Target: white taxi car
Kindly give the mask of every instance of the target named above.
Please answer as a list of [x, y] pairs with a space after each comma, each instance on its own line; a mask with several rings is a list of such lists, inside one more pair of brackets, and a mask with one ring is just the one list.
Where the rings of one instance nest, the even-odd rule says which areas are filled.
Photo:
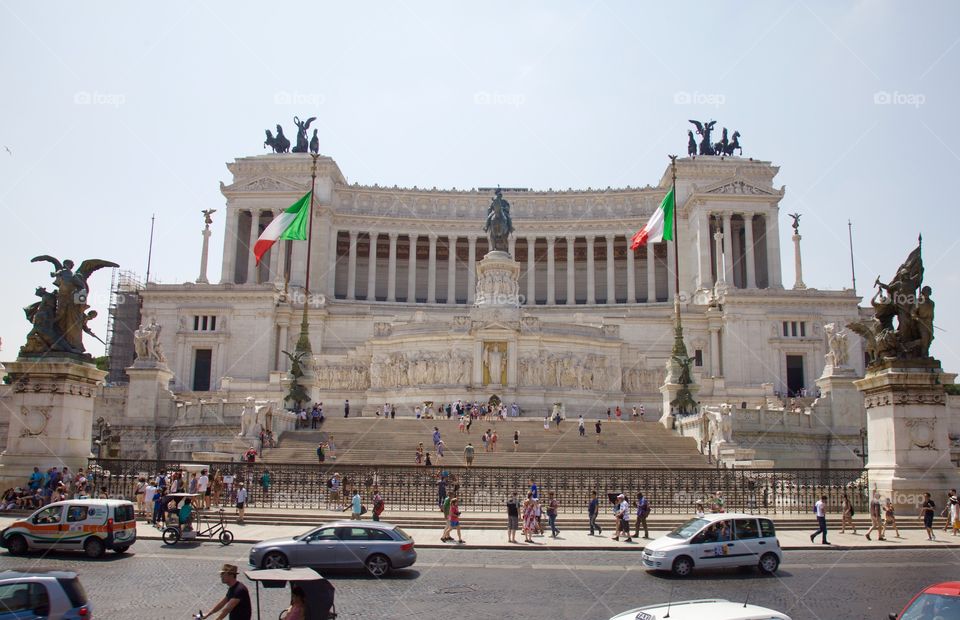
[[658, 620], [666, 618], [673, 620], [791, 620], [789, 616], [770, 609], [750, 604], [730, 601], [723, 599], [704, 599], [649, 606], [633, 609], [614, 616], [611, 620]]
[[773, 522], [768, 518], [742, 513], [715, 513], [691, 519], [664, 536], [651, 542], [642, 551], [642, 564], [648, 570], [671, 570], [676, 576], [688, 576], [694, 568], [718, 568], [756, 566], [765, 573], [775, 573], [782, 560], [782, 553]]

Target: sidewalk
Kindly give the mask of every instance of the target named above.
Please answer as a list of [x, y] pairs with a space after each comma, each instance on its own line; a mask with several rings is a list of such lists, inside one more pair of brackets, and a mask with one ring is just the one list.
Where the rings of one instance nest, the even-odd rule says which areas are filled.
[[[456, 548], [488, 549], [587, 550], [641, 550], [647, 541], [642, 538], [635, 538], [628, 544], [622, 537], [619, 542], [611, 539], [613, 530], [604, 528], [603, 535], [590, 536], [585, 529], [562, 529], [555, 540], [548, 535], [534, 537], [535, 543], [508, 543], [506, 529], [471, 529], [467, 520], [462, 525], [464, 544], [440, 542], [441, 528], [403, 527], [421, 549]], [[960, 548], [960, 536], [954, 537], [948, 532], [935, 531], [937, 541], [928, 541], [924, 530], [901, 530], [902, 538], [891, 537], [879, 542], [874, 533], [872, 542], [865, 539], [865, 528], [855, 535], [849, 532], [842, 534], [837, 530], [828, 532], [829, 545], [822, 545], [817, 537], [817, 543], [811, 544], [809, 536], [816, 528], [813, 523], [808, 531], [780, 531], [777, 535], [784, 550], [819, 550], [882, 549], [887, 550]], [[298, 535], [310, 530], [310, 526], [272, 525], [243, 525], [229, 524], [229, 528], [238, 543], [252, 543], [267, 539]], [[138, 526], [138, 537], [147, 540], [160, 539], [162, 531], [141, 522]], [[650, 529], [651, 540], [668, 533], [664, 529]], [[517, 539], [523, 541], [522, 532], [518, 532]]]

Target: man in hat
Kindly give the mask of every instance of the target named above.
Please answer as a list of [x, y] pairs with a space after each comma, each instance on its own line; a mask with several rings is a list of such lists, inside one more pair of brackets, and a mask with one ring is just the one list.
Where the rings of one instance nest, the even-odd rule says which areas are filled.
[[223, 564], [220, 572], [221, 582], [229, 587], [224, 598], [209, 612], [205, 614], [201, 613], [201, 618], [208, 618], [219, 612], [216, 618], [218, 620], [229, 617], [230, 620], [250, 620], [252, 616], [252, 607], [249, 592], [246, 586], [237, 579], [238, 567], [230, 564]]
[[618, 507], [616, 514], [617, 520], [617, 530], [612, 540], [619, 540], [619, 536], [621, 532], [627, 537], [625, 542], [632, 542], [630, 531], [630, 507], [629, 503], [626, 499], [624, 494], [617, 495]]

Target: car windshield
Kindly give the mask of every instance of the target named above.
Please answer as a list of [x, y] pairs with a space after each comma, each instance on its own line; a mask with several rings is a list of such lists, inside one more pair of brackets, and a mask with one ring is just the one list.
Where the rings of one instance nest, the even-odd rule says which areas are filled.
[[907, 610], [900, 616], [900, 620], [960, 620], [960, 597], [937, 594], [921, 594]]
[[315, 528], [294, 537], [294, 540], [304, 540], [309, 538], [313, 535], [319, 532], [321, 528]]
[[706, 519], [697, 518], [693, 518], [684, 523], [666, 535], [669, 537], [681, 539], [688, 539], [709, 523]]

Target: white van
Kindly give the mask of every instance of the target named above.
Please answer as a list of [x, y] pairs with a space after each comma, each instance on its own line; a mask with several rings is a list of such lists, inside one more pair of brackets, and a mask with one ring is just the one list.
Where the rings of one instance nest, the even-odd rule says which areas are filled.
[[696, 566], [701, 568], [755, 566], [765, 573], [775, 573], [782, 560], [782, 553], [773, 522], [768, 518], [742, 513], [715, 513], [691, 519], [666, 535], [649, 543], [642, 553], [642, 561], [645, 568], [652, 570], [668, 570], [679, 576], [688, 576]]
[[91, 558], [101, 557], [107, 549], [123, 554], [136, 540], [136, 521], [133, 503], [125, 500], [105, 499], [80, 499], [55, 502], [41, 508], [25, 519], [15, 522], [0, 533], [0, 543], [13, 555], [23, 554], [32, 549], [55, 550], [82, 550]]

